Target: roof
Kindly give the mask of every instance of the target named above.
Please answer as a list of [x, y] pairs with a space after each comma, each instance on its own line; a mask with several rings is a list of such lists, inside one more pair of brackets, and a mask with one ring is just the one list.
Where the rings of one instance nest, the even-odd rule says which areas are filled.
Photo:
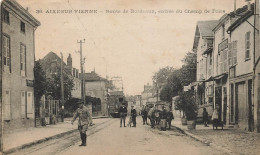
[[[247, 11], [242, 15], [232, 24], [230, 26], [227, 30], [227, 32], [231, 32], [236, 29], [239, 25], [245, 21], [254, 14], [254, 11]], [[250, 8], [253, 10], [254, 10], [254, 5]]]
[[195, 36], [194, 38], [193, 49], [196, 49], [198, 45], [198, 42], [201, 35], [202, 38], [206, 37], [213, 38], [214, 36], [213, 29], [216, 25], [218, 22], [218, 20], [208, 20], [204, 21], [198, 21], [196, 27]]
[[112, 91], [111, 93], [110, 91], [110, 96], [124, 96], [124, 95], [123, 91]]
[[201, 36], [204, 37], [213, 37], [214, 35], [212, 29], [213, 31], [213, 29], [216, 25], [218, 21], [219, 20], [210, 20], [208, 21], [198, 21], [197, 25], [199, 29], [200, 33]]
[[35, 18], [26, 10], [18, 3], [14, 0], [3, 0], [2, 3], [9, 7], [11, 8], [9, 9], [14, 9], [14, 13], [15, 12], [21, 16], [25, 18], [35, 27], [39, 26], [42, 24]]
[[[238, 21], [236, 20], [240, 20], [239, 19], [244, 17], [248, 15], [249, 11], [248, 10], [248, 5], [244, 5], [243, 7], [236, 9], [236, 11], [233, 11], [227, 14], [225, 14], [219, 19], [218, 23], [213, 30], [214, 31], [215, 31], [224, 23], [227, 18], [228, 20], [228, 17], [230, 17], [234, 20], [231, 20], [231, 25], [232, 25]], [[255, 9], [254, 8], [254, 3], [252, 3], [251, 6], [251, 10]]]
[[[105, 80], [107, 79], [103, 78], [96, 73], [94, 72], [96, 71], [92, 71], [89, 73], [84, 73], [85, 82], [86, 81], [107, 81]], [[81, 73], [80, 76], [81, 78]]]

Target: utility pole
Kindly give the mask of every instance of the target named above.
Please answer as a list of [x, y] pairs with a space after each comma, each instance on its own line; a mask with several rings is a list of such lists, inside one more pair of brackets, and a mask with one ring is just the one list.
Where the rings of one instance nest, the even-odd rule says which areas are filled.
[[61, 116], [62, 118], [62, 122], [64, 122], [64, 117], [63, 113], [64, 109], [64, 85], [63, 70], [63, 55], [61, 51], [60, 55], [61, 53], [61, 98], [62, 112]]
[[79, 50], [80, 54], [80, 61], [81, 75], [81, 98], [85, 106], [85, 95], [84, 82], [85, 84], [84, 79], [85, 81], [83, 67], [82, 51], [82, 43], [85, 43], [85, 39], [84, 38], [82, 42], [82, 40], [76, 42], [80, 44], [80, 52]]

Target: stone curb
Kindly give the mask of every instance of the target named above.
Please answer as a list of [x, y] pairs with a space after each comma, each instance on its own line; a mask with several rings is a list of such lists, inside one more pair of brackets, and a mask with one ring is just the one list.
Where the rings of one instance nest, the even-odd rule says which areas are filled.
[[70, 134], [75, 132], [79, 130], [77, 129], [72, 129], [72, 130], [61, 133], [48, 137], [38, 140], [28, 143], [24, 144], [20, 146], [9, 149], [5, 151], [4, 150], [4, 154], [8, 154], [13, 153], [22, 149], [24, 149], [34, 145], [38, 144], [54, 139], [59, 138], [67, 134]]
[[230, 154], [235, 153], [230, 150], [226, 148], [223, 148], [223, 147], [216, 144], [205, 139], [195, 135], [186, 130], [184, 130], [178, 127], [173, 125], [173, 126], [184, 134], [196, 140], [197, 141], [198, 141], [206, 145], [211, 146], [226, 153]]
[[[61, 133], [48, 137], [44, 138], [28, 143], [24, 144], [20, 146], [15, 147], [7, 150], [2, 153], [4, 154], [8, 154], [13, 153], [22, 149], [24, 149], [32, 146], [37, 144], [41, 144], [42, 143], [50, 140], [59, 138], [65, 135], [73, 133], [78, 131], [78, 129], [74, 129]], [[100, 117], [94, 117], [91, 119], [107, 118], [111, 118], [106, 116], [102, 116]]]

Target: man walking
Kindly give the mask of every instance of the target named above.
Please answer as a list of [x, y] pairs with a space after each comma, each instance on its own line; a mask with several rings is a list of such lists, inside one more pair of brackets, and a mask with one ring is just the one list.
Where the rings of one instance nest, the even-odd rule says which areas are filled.
[[171, 127], [171, 122], [174, 118], [173, 114], [171, 110], [170, 110], [167, 112], [167, 116], [166, 120], [168, 125], [169, 125], [169, 130]]
[[126, 104], [121, 104], [123, 105], [119, 108], [120, 120], [120, 127], [122, 127], [122, 120], [124, 124], [124, 128], [125, 126], [126, 128], [125, 121], [127, 114], [127, 109], [125, 105]]
[[87, 108], [82, 101], [78, 102], [78, 105], [79, 107], [74, 114], [73, 118], [71, 122], [72, 126], [77, 117], [79, 117], [78, 122], [78, 129], [80, 133], [80, 136], [82, 141], [81, 145], [78, 146], [86, 146], [86, 142], [87, 138], [86, 132], [88, 128], [88, 124], [91, 123], [92, 123], [92, 119], [90, 114]]
[[136, 119], [137, 113], [135, 109], [134, 110], [134, 106], [131, 106], [131, 115], [133, 123], [133, 127], [136, 127]]

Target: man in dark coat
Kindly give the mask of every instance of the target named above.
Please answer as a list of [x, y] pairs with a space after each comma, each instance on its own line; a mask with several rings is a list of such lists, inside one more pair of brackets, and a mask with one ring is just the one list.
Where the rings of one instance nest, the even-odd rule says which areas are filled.
[[131, 118], [132, 116], [133, 127], [136, 127], [136, 119], [137, 113], [135, 109], [134, 110], [134, 106], [131, 106]]
[[147, 117], [148, 113], [145, 107], [143, 105], [143, 109], [141, 111], [141, 115], [143, 119], [143, 125], [146, 124], [147, 124]]
[[167, 116], [166, 120], [168, 125], [169, 125], [169, 130], [171, 127], [171, 122], [174, 118], [173, 114], [170, 110], [167, 112]]
[[161, 130], [165, 131], [166, 130], [166, 126], [167, 112], [164, 106], [162, 106], [162, 112], [160, 113], [161, 123]]
[[77, 117], [79, 117], [78, 122], [78, 129], [80, 133], [81, 141], [82, 139], [82, 144], [78, 146], [86, 146], [86, 142], [87, 138], [86, 132], [88, 128], [88, 124], [92, 123], [92, 118], [87, 108], [82, 101], [78, 102], [79, 106], [79, 107], [74, 114], [73, 118], [71, 122], [72, 126]]
[[124, 128], [125, 126], [126, 128], [125, 121], [127, 114], [127, 109], [124, 103], [119, 109], [120, 119], [120, 127], [122, 127], [122, 120], [124, 124]]

